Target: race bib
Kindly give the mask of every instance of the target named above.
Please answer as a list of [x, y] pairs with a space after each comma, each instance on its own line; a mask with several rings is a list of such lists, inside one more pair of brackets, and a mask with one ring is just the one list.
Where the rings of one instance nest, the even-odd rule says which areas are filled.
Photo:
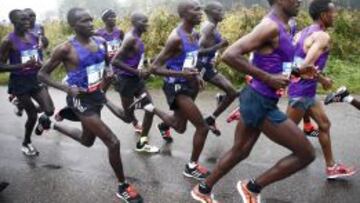
[[119, 40], [114, 40], [110, 41], [107, 41], [107, 50], [109, 54], [109, 55], [113, 55], [119, 50], [121, 43], [121, 41]]
[[23, 64], [31, 60], [39, 61], [39, 53], [37, 49], [31, 49], [33, 50], [29, 50], [21, 51], [21, 63]]
[[145, 54], [143, 53], [141, 56], [141, 58], [138, 65], [137, 69], [143, 69], [144, 67]]
[[293, 64], [293, 62], [284, 62], [282, 67], [283, 71], [282, 69], [282, 75], [287, 76], [285, 77], [290, 78], [292, 70]]
[[100, 87], [103, 77], [103, 75], [105, 67], [105, 62], [103, 62], [89, 66], [86, 68], [88, 81], [88, 91], [91, 92], [92, 92], [96, 90]]
[[197, 62], [198, 58], [198, 51], [191, 51], [193, 52], [188, 52], [186, 53], [186, 57], [184, 62], [183, 65], [183, 69], [186, 68], [192, 69], [196, 67]]

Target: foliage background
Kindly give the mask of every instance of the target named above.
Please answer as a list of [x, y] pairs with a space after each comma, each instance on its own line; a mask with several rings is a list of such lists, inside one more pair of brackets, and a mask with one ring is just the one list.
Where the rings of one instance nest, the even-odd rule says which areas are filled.
[[[360, 11], [354, 10], [340, 10], [334, 27], [330, 31], [332, 38], [332, 45], [331, 56], [326, 71], [335, 81], [335, 88], [341, 85], [347, 85], [351, 91], [360, 93], [360, 74], [359, 67], [360, 61], [359, 57], [360, 53]], [[179, 19], [174, 12], [165, 8], [158, 7], [157, 9], [153, 10], [149, 13], [150, 25], [148, 32], [144, 36], [144, 42], [146, 46], [147, 56], [153, 58], [162, 49], [171, 30], [178, 25]], [[254, 6], [250, 8], [241, 7], [228, 11], [224, 20], [219, 26], [221, 33], [232, 43], [248, 32], [260, 21], [267, 11], [264, 7]], [[48, 56], [53, 48], [70, 37], [72, 33], [66, 22], [57, 20], [58, 21], [48, 21], [44, 23], [46, 34], [51, 43], [46, 55]], [[235, 84], [239, 86], [243, 83], [243, 76], [229, 68], [222, 63], [218, 63], [218, 69], [225, 75]], [[303, 10], [297, 18], [298, 28], [299, 30], [307, 26], [312, 22], [306, 11]], [[118, 20], [118, 24], [120, 28], [126, 31], [130, 26], [129, 17], [127, 15]], [[0, 37], [3, 37], [12, 30], [11, 26], [0, 25]], [[152, 77], [149, 83], [151, 87], [159, 87], [162, 83], [160, 78]], [[58, 70], [54, 75], [55, 78], [60, 80], [64, 75], [63, 70]], [[5, 74], [0, 74], [0, 83], [5, 84], [8, 76]], [[102, 26], [101, 19], [95, 18], [95, 27], [98, 28]]]

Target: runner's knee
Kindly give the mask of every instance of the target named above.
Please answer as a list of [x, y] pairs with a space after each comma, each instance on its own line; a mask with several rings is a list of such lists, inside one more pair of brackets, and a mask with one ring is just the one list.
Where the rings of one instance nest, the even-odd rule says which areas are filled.
[[323, 120], [321, 123], [317, 124], [319, 125], [319, 130], [322, 131], [329, 131], [329, 130], [331, 126], [331, 122], [327, 119]]

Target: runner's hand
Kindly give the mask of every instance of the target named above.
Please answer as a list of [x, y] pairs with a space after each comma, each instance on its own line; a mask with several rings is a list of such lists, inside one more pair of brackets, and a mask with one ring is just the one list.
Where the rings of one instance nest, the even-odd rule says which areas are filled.
[[200, 91], [204, 90], [205, 88], [205, 84], [206, 84], [204, 80], [200, 77], [196, 77], [197, 79], [197, 83]]
[[199, 74], [199, 73], [198, 69], [194, 68], [184, 68], [184, 70], [182, 72], [182, 76], [189, 80], [193, 80], [195, 76], [198, 76]]
[[151, 74], [151, 72], [149, 70], [145, 69], [140, 69], [138, 74], [140, 78], [147, 79]]
[[78, 86], [70, 86], [72, 87], [68, 87], [67, 92], [70, 96], [75, 97], [80, 94], [82, 93], [86, 93], [87, 91], [85, 89], [77, 87]]
[[323, 77], [319, 78], [319, 82], [321, 83], [324, 90], [328, 90], [331, 89], [333, 82], [329, 77], [325, 77], [321, 76]]
[[301, 78], [306, 79], [313, 79], [317, 77], [318, 77], [318, 72], [317, 67], [316, 67], [312, 65], [308, 65], [300, 67], [300, 72]]
[[278, 89], [285, 88], [290, 82], [289, 78], [286, 76], [281, 74], [279, 75], [275, 75], [269, 74], [267, 80], [265, 81], [268, 85], [274, 89]]

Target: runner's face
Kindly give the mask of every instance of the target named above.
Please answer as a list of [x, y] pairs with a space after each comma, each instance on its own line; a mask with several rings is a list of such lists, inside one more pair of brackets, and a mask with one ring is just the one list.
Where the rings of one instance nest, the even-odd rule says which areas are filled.
[[142, 32], [146, 32], [149, 25], [148, 22], [148, 18], [145, 17], [143, 18], [138, 21], [137, 22], [137, 28]]
[[23, 32], [27, 31], [30, 27], [30, 22], [29, 18], [27, 14], [23, 12], [19, 12], [14, 23], [14, 25], [16, 29], [17, 30], [21, 32]]
[[336, 18], [337, 14], [337, 10], [334, 4], [332, 3], [329, 4], [329, 9], [328, 11], [323, 13], [322, 15], [321, 13], [321, 19], [326, 27], [332, 27]]
[[194, 2], [189, 8], [186, 12], [185, 16], [184, 14], [186, 20], [190, 22], [194, 25], [197, 25], [201, 23], [202, 14], [202, 10], [200, 4], [198, 2]]
[[83, 36], [88, 37], [92, 36], [94, 34], [94, 30], [93, 19], [87, 11], [79, 11], [78, 15], [78, 19], [75, 24], [74, 27], [75, 32], [78, 33]]
[[299, 11], [302, 0], [281, 0], [280, 2], [283, 9], [286, 14], [290, 17], [292, 17], [297, 16]]
[[116, 17], [117, 17], [115, 13], [113, 13], [110, 15], [105, 19], [104, 18], [104, 22], [107, 26], [111, 27], [114, 27], [116, 24]]
[[30, 12], [28, 13], [30, 24], [33, 25], [34, 25], [36, 20], [36, 14], [34, 12]]
[[213, 9], [213, 16], [214, 20], [218, 21], [216, 22], [221, 22], [224, 18], [224, 11], [223, 7], [218, 6], [220, 7]]

